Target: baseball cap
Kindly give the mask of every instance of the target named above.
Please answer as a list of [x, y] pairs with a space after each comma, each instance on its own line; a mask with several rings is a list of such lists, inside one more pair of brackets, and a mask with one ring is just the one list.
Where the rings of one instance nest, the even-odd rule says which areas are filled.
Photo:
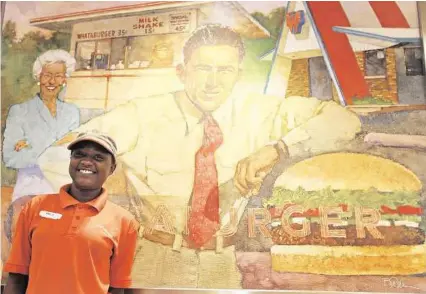
[[113, 156], [114, 160], [116, 160], [117, 150], [117, 146], [114, 140], [109, 136], [105, 134], [98, 132], [92, 131], [90, 132], [83, 132], [78, 134], [77, 138], [68, 145], [67, 149], [72, 150], [75, 145], [80, 142], [87, 141], [95, 142], [103, 147]]

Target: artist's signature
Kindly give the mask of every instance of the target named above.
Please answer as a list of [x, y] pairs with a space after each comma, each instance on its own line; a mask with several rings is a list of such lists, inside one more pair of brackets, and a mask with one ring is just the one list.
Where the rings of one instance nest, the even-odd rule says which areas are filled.
[[405, 284], [401, 279], [394, 277], [390, 277], [392, 278], [384, 278], [383, 280], [384, 286], [392, 288], [402, 289], [403, 288], [409, 288], [414, 289], [421, 290], [421, 289], [414, 286], [410, 286]]

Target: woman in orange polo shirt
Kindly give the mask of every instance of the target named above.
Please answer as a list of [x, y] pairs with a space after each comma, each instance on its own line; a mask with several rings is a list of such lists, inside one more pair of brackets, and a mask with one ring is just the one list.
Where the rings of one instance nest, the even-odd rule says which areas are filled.
[[115, 169], [116, 144], [110, 137], [97, 133], [82, 133], [68, 147], [71, 151], [69, 173], [73, 182], [62, 187], [58, 194], [52, 194], [36, 196], [28, 202], [22, 210], [17, 222], [10, 255], [3, 270], [10, 273], [4, 294], [55, 294], [59, 293], [70, 294], [89, 294], [123, 293], [123, 289], [131, 286], [131, 271], [135, 251], [139, 225], [133, 216], [126, 210], [108, 200], [107, 192], [102, 186]]

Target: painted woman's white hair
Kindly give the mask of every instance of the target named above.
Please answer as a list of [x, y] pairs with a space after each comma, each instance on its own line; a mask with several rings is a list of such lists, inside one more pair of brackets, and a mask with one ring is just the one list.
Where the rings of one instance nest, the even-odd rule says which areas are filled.
[[47, 64], [58, 63], [64, 63], [66, 66], [66, 75], [68, 78], [75, 69], [76, 61], [72, 55], [66, 51], [61, 49], [57, 49], [51, 50], [45, 52], [38, 57], [34, 63], [33, 68], [33, 76], [35, 80], [39, 80], [39, 77], [43, 66]]

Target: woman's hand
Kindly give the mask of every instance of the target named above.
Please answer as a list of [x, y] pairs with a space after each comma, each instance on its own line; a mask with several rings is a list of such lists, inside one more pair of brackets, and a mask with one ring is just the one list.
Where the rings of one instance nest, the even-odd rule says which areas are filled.
[[15, 145], [14, 150], [18, 152], [23, 149], [25, 148], [29, 148], [30, 146], [26, 140], [19, 140]]
[[59, 146], [67, 144], [73, 141], [77, 138], [78, 134], [79, 133], [75, 133], [71, 132], [73, 133], [69, 133], [53, 144], [55, 146]]

